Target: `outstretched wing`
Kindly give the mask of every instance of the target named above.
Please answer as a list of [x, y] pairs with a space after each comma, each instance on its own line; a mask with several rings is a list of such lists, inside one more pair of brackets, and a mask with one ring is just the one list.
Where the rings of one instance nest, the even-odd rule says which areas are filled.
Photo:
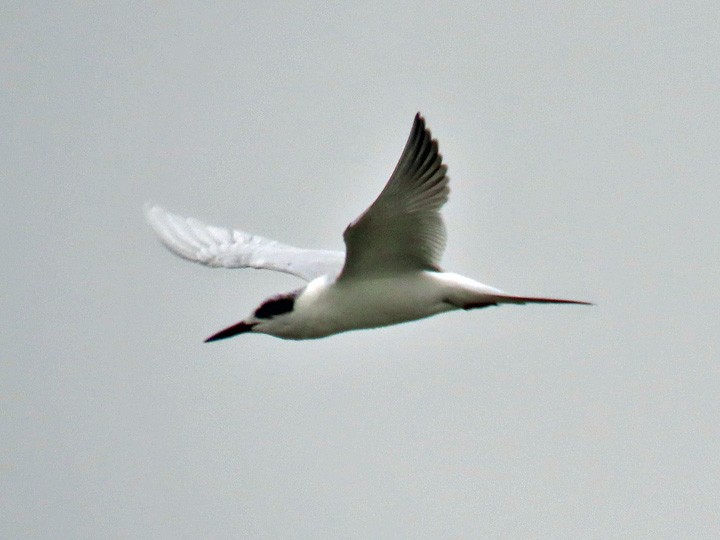
[[241, 231], [211, 226], [192, 218], [184, 218], [166, 211], [158, 206], [148, 206], [146, 210], [146, 218], [164, 245], [175, 254], [185, 259], [212, 267], [267, 269], [291, 274], [308, 281], [325, 274], [337, 275], [342, 267], [344, 259], [344, 253], [336, 251], [300, 249]]
[[370, 207], [346, 229], [344, 236], [347, 252], [346, 259], [340, 279], [352, 279], [372, 276], [393, 275], [400, 273], [425, 269], [437, 270], [445, 245], [446, 233], [440, 210], [449, 197], [447, 169], [438, 150], [438, 144], [426, 127], [424, 118], [418, 113], [415, 117], [413, 126], [404, 150], [394, 171], [382, 192]]

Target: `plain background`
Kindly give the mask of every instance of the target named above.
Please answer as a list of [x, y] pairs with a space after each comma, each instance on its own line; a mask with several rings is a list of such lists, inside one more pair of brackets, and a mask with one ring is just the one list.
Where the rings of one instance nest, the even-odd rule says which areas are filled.
[[[719, 323], [720, 4], [713, 2], [427, 2], [369, 3], [264, 3], [162, 4], [5, 2], [0, 23], [0, 186], [3, 257], [0, 407], [0, 536], [4, 538], [397, 538], [406, 537], [602, 538], [717, 537], [720, 533], [720, 383]], [[244, 317], [266, 296], [301, 285], [293, 277], [260, 272], [211, 270], [174, 258], [160, 246], [143, 220], [142, 205], [149, 201], [214, 224], [234, 226], [299, 246], [342, 249], [341, 230], [376, 197], [398, 158], [417, 110], [423, 112], [449, 166], [452, 194], [444, 213], [450, 234], [444, 267], [509, 291], [592, 300], [598, 306], [526, 306], [453, 313], [410, 324], [301, 343], [250, 335], [205, 346], [204, 337]]]

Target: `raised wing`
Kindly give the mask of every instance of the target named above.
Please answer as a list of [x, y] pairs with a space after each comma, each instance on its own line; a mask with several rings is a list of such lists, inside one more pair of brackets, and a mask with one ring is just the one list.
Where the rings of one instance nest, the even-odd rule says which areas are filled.
[[242, 231], [210, 226], [192, 218], [184, 218], [166, 211], [158, 206], [146, 207], [146, 216], [149, 223], [167, 248], [177, 255], [185, 259], [212, 267], [267, 269], [291, 274], [308, 281], [325, 274], [337, 275], [342, 267], [344, 259], [344, 253], [336, 251], [300, 249]]
[[437, 270], [445, 245], [446, 233], [443, 221], [439, 211], [448, 198], [449, 191], [447, 169], [438, 150], [438, 144], [426, 127], [424, 118], [418, 113], [415, 117], [412, 129], [403, 152], [395, 169], [382, 192], [370, 207], [344, 231], [344, 238], [347, 250], [346, 260], [340, 279], [352, 279], [364, 277], [388, 275], [425, 269]]

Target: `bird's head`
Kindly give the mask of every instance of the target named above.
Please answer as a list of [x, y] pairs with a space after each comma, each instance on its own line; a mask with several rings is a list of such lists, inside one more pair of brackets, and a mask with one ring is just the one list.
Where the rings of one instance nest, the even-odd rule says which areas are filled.
[[301, 290], [273, 296], [265, 300], [248, 318], [220, 331], [206, 339], [205, 343], [224, 339], [248, 332], [275, 333], [269, 330], [273, 327], [275, 327], [292, 313], [295, 305], [295, 301]]

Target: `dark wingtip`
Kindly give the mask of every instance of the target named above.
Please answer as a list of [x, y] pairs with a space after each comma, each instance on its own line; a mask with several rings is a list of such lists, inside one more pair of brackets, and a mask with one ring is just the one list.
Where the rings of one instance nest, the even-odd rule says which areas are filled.
[[204, 340], [205, 343], [207, 343], [225, 339], [244, 333], [250, 332], [256, 323], [250, 323], [240, 322], [222, 330]]

